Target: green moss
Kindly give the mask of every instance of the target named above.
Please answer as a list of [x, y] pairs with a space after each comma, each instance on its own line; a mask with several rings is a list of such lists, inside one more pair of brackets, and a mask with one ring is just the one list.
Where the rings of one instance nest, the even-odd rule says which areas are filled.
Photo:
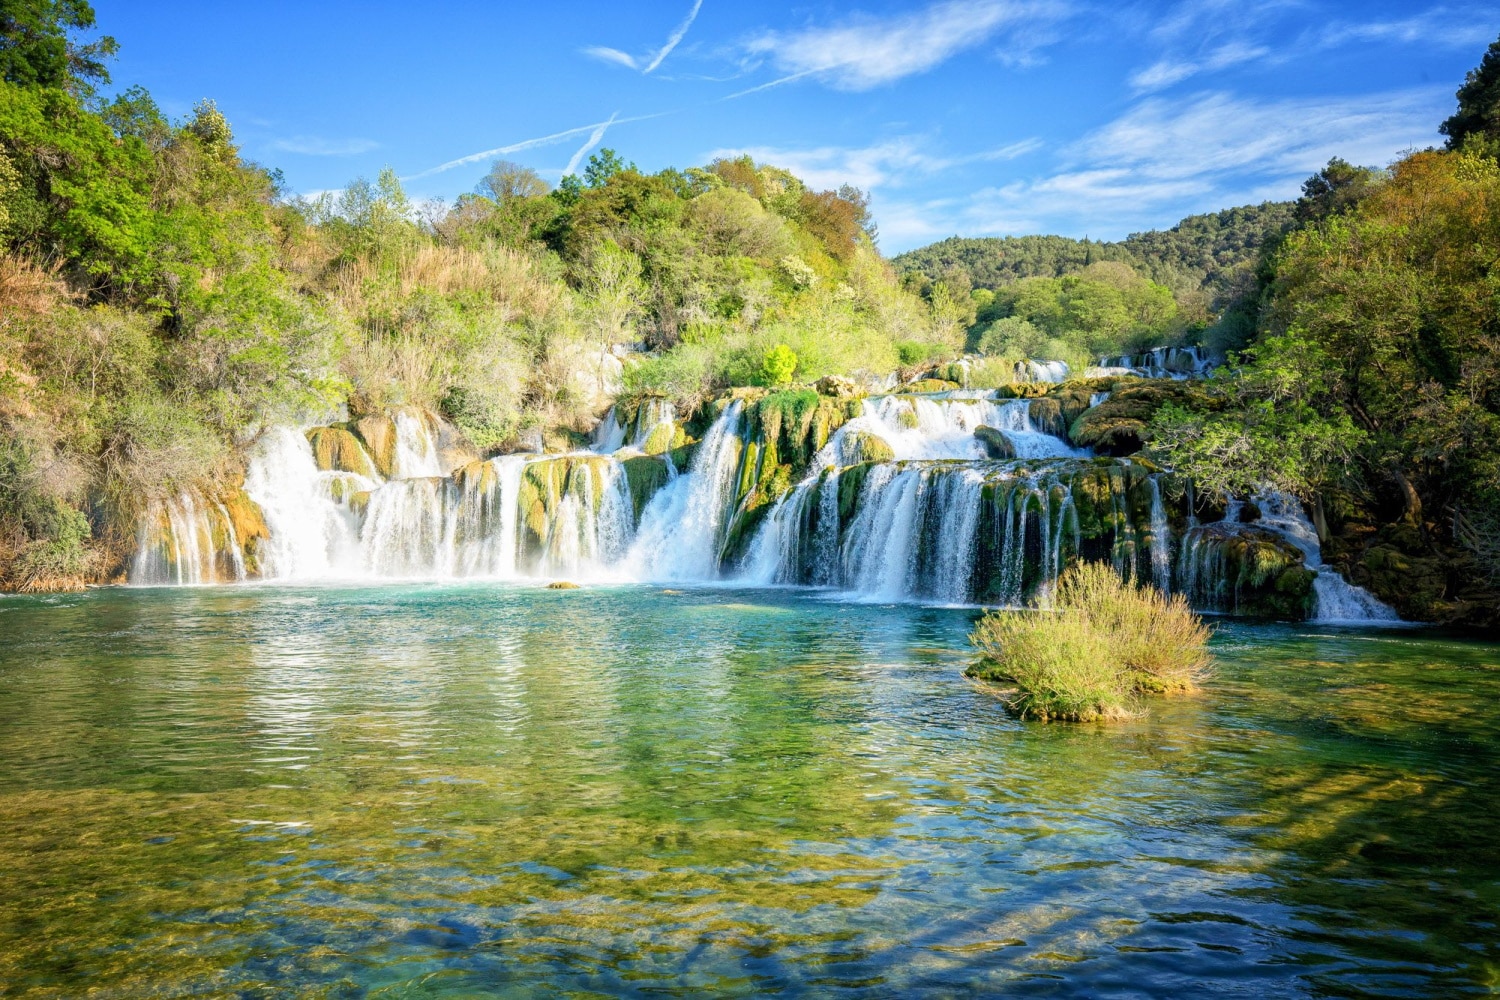
[[1110, 397], [1097, 406], [1087, 409], [1074, 419], [1067, 435], [1073, 443], [1110, 455], [1127, 456], [1141, 450], [1145, 429], [1159, 408], [1170, 402], [1202, 409], [1209, 405], [1202, 389], [1187, 381], [1163, 380], [1135, 380], [1115, 390]]
[[902, 393], [917, 393], [915, 394], [946, 392], [961, 389], [960, 383], [944, 379], [928, 378], [909, 383], [901, 388]]
[[974, 435], [984, 446], [989, 458], [999, 460], [1010, 460], [1016, 457], [1014, 445], [1011, 439], [998, 430], [982, 425], [975, 429]]
[[895, 461], [895, 456], [890, 444], [876, 434], [863, 431], [854, 431], [842, 440], [846, 442], [851, 463], [881, 463]]
[[374, 463], [380, 475], [389, 478], [394, 471], [396, 448], [396, 434], [394, 422], [390, 417], [381, 414], [365, 416], [356, 421], [352, 428], [365, 446], [365, 450]]
[[312, 448], [316, 464], [320, 470], [347, 472], [372, 478], [377, 474], [375, 465], [354, 433], [342, 426], [314, 427], [305, 433]]
[[638, 456], [624, 459], [621, 463], [625, 475], [635, 517], [639, 518], [652, 497], [671, 479], [666, 460], [658, 456]]

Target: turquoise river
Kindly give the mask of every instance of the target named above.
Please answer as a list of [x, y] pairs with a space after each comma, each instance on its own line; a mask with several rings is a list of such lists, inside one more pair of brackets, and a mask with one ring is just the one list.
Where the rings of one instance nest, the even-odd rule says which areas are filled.
[[1484, 996], [1500, 987], [1500, 645], [1428, 630], [1220, 623], [1214, 675], [1196, 697], [1154, 702], [1138, 721], [1112, 727], [1020, 724], [963, 674], [973, 610], [836, 602], [807, 591], [411, 584], [361, 588], [264, 586], [97, 590], [78, 595], [0, 600], [0, 997], [633, 997], [774, 995], [885, 998], [981, 996], [1120, 997]]

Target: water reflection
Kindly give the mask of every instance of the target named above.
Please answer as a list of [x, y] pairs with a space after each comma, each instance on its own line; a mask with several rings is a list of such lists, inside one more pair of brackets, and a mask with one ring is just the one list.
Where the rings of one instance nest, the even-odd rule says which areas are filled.
[[1447, 636], [1225, 625], [1216, 640], [1222, 663], [1202, 697], [1160, 702], [1146, 718], [1118, 728], [1018, 725], [962, 678], [967, 611], [841, 604], [790, 592], [425, 588], [100, 591], [75, 598], [0, 599], [0, 861], [0, 976], [18, 994], [366, 995], [387, 987], [406, 995], [841, 992], [873, 997], [968, 993], [1177, 995], [1207, 979], [1246, 995], [1424, 995], [1481, 992], [1494, 985], [1497, 943], [1495, 697], [1500, 691], [1500, 655], [1494, 646]]

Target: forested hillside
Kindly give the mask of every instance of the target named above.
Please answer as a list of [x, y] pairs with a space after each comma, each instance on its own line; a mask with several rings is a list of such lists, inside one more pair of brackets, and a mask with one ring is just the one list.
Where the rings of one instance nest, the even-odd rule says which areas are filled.
[[878, 379], [906, 361], [950, 355], [962, 341], [962, 312], [903, 292], [866, 234], [867, 208], [859, 191], [814, 191], [787, 172], [743, 159], [647, 175], [606, 149], [554, 190], [524, 166], [497, 162], [477, 191], [435, 211], [416, 212], [392, 170], [313, 202], [289, 196], [277, 173], [241, 157], [231, 125], [209, 100], [184, 121], [171, 121], [139, 87], [101, 97], [113, 41], [78, 42], [94, 25], [88, 5], [27, 5], [0, 24], [0, 580], [25, 588], [93, 578], [119, 562], [143, 509], [186, 489], [213, 497], [242, 474], [242, 446], [267, 424], [419, 405], [450, 419], [479, 449], [500, 450], [589, 430], [615, 392], [666, 392], [690, 406], [726, 385], [842, 373]]

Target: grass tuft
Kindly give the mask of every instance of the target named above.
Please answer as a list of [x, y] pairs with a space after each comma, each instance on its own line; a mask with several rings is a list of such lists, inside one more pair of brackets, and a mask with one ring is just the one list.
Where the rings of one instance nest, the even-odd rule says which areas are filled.
[[1010, 611], [989, 613], [977, 623], [970, 639], [982, 657], [967, 673], [976, 679], [1014, 683], [1019, 693], [1006, 706], [1019, 717], [1042, 720], [1087, 721], [1123, 719], [1134, 715], [1140, 696], [1191, 691], [1212, 661], [1205, 646], [1210, 632], [1181, 595], [1166, 596], [1153, 588], [1126, 583], [1108, 564], [1086, 563], [1069, 569], [1058, 582], [1052, 611]]

